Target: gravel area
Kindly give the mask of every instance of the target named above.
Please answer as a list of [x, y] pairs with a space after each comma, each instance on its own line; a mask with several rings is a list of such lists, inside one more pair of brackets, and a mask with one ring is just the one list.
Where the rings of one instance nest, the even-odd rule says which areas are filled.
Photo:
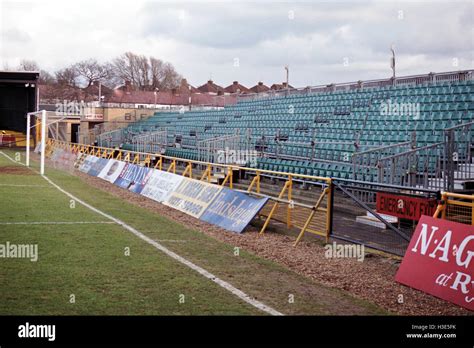
[[[395, 282], [394, 278], [400, 261], [392, 258], [375, 254], [367, 254], [364, 261], [360, 262], [355, 259], [326, 259], [324, 247], [319, 243], [303, 240], [297, 247], [293, 247], [294, 237], [273, 232], [267, 232], [263, 235], [259, 235], [256, 227], [249, 226], [245, 232], [241, 234], [233, 233], [199, 220], [181, 212], [168, 207], [147, 198], [120, 188], [99, 178], [89, 176], [76, 170], [75, 174], [90, 185], [103, 190], [134, 204], [176, 221], [188, 227], [199, 231], [216, 239], [241, 248], [263, 258], [274, 261], [297, 273], [308, 277], [321, 284], [346, 291], [358, 298], [368, 300], [393, 313], [403, 315], [472, 315], [469, 311], [445, 301]], [[403, 303], [398, 303], [399, 295], [403, 295]]]

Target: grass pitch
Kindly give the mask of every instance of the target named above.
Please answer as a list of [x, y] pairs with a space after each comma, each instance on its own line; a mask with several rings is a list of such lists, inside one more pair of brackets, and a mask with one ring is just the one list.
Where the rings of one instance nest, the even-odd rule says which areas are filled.
[[[220, 286], [161, 252], [121, 227], [69, 198], [51, 185], [39, 175], [0, 154], [0, 244], [38, 244], [38, 262], [15, 258], [0, 258], [0, 315], [260, 315], [265, 313], [245, 302]], [[62, 188], [95, 207], [121, 220], [190, 261], [202, 267], [263, 303], [285, 314], [344, 315], [356, 314], [363, 315], [388, 313], [369, 302], [357, 299], [346, 293], [320, 285], [277, 264], [241, 250], [239, 256], [235, 256], [233, 246], [215, 240], [197, 231], [185, 227], [171, 220], [126, 202], [103, 191], [92, 188], [79, 178], [68, 173], [48, 168], [45, 174]], [[15, 158], [16, 151], [2, 150], [6, 154]], [[38, 168], [38, 163], [32, 162], [33, 169]]]

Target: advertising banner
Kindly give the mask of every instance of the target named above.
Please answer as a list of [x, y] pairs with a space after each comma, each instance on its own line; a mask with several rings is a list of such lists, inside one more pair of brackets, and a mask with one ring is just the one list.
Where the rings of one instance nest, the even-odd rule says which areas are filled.
[[129, 190], [136, 193], [140, 193], [141, 192], [149, 177], [151, 175], [152, 169], [132, 164], [126, 164], [122, 171], [118, 177], [115, 181], [114, 184], [118, 186]]
[[54, 159], [55, 157], [54, 164], [55, 168], [62, 169], [60, 170], [73, 171], [74, 169], [74, 165], [76, 161], [77, 157], [77, 154], [70, 151], [64, 150], [63, 149], [60, 153], [54, 152]]
[[79, 169], [81, 165], [82, 165], [84, 161], [87, 157], [88, 156], [83, 153], [78, 153], [76, 160], [74, 164], [74, 167], [77, 169]]
[[82, 172], [87, 174], [90, 169], [92, 165], [98, 158], [94, 156], [90, 155], [87, 155], [83, 160], [79, 167], [79, 170]]
[[432, 216], [436, 210], [438, 200], [418, 197], [412, 197], [408, 196], [377, 192], [376, 197], [376, 206], [377, 212], [394, 216], [401, 218], [418, 221], [422, 215], [427, 215]]
[[418, 224], [395, 278], [397, 282], [407, 285], [474, 311], [474, 226], [434, 218], [427, 216], [422, 216]]
[[106, 160], [108, 161], [98, 175], [101, 178], [112, 183], [116, 182], [115, 181], [118, 177], [127, 163], [125, 162], [114, 160]]
[[268, 199], [266, 198], [255, 198], [243, 193], [232, 190], [228, 188], [224, 188], [222, 190], [204, 212], [200, 218], [202, 220], [219, 226], [227, 230], [239, 233], [241, 233], [250, 222], [266, 203]]
[[50, 157], [51, 160], [53, 161], [57, 161], [62, 154], [63, 154], [65, 150], [60, 148], [55, 148], [57, 149], [54, 149]]
[[207, 207], [209, 206], [217, 195], [222, 190], [222, 186], [213, 185], [206, 182], [188, 178], [183, 178], [182, 181], [175, 191], [170, 194], [166, 201], [162, 203], [166, 205], [188, 214], [194, 217], [199, 218]]
[[153, 169], [142, 191], [141, 192], [142, 195], [158, 202], [163, 202], [168, 199], [169, 195], [178, 187], [184, 178], [182, 176], [171, 173]]
[[88, 155], [85, 159], [84, 161], [79, 168], [79, 170], [83, 172], [92, 176], [97, 176], [100, 172], [105, 166], [108, 162], [108, 160], [103, 158], [95, 157], [97, 156]]

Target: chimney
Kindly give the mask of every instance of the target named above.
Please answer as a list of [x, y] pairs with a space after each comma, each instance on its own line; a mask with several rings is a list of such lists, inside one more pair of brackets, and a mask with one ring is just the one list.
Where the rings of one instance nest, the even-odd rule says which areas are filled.
[[263, 82], [259, 81], [261, 82], [258, 82], [258, 85], [261, 86], [263, 85]]
[[238, 85], [238, 81], [233, 81], [233, 85]]
[[131, 81], [127, 80], [125, 82], [125, 92], [129, 92], [127, 93], [131, 92], [132, 88]]

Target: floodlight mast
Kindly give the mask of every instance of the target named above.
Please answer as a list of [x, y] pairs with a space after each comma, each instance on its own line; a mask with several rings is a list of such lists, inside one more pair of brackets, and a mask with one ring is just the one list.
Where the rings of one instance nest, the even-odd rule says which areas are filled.
[[47, 113], [45, 109], [41, 111], [27, 113], [27, 117], [26, 148], [26, 166], [29, 166], [30, 160], [30, 138], [31, 130], [30, 132], [31, 126], [30, 117], [36, 115], [41, 114], [41, 148], [40, 174], [44, 176], [45, 158], [45, 151], [47, 119]]

